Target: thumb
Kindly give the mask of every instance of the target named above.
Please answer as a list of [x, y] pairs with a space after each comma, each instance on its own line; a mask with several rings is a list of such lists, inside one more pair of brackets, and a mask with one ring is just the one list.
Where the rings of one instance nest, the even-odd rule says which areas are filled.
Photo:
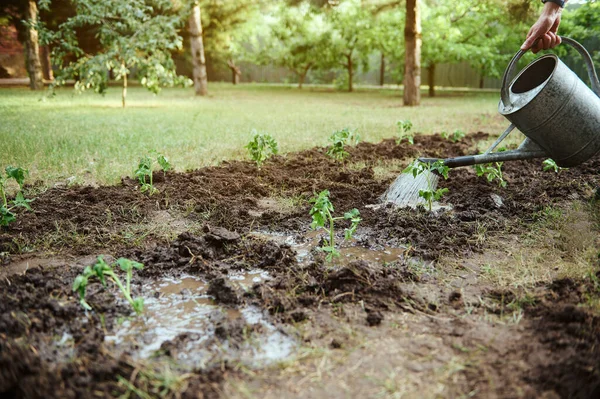
[[532, 34], [531, 35], [527, 37], [524, 43], [522, 44], [521, 49], [522, 50], [527, 50], [531, 48], [534, 44], [537, 38], [536, 35]]

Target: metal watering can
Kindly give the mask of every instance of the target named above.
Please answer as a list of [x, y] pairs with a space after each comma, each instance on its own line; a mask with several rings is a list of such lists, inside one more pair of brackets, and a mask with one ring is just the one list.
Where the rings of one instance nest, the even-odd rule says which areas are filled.
[[[600, 151], [600, 84], [591, 57], [585, 48], [573, 39], [563, 37], [562, 42], [574, 47], [584, 58], [591, 82], [592, 90], [554, 54], [545, 55], [533, 61], [520, 72], [514, 79], [510, 80], [518, 61], [527, 50], [521, 50], [512, 58], [505, 71], [502, 82], [501, 95], [498, 111], [512, 123], [489, 149], [483, 154], [444, 159], [444, 164], [451, 168], [485, 163], [538, 158], [552, 158], [558, 166], [565, 167], [576, 166], [588, 160]], [[527, 137], [516, 150], [491, 153], [497, 146], [516, 127]], [[434, 158], [420, 158], [421, 161], [431, 163], [439, 160]]]

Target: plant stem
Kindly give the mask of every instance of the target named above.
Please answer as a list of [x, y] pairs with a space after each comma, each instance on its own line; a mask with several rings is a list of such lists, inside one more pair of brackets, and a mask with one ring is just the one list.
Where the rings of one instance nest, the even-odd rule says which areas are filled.
[[0, 185], [0, 193], [2, 194], [3, 206], [3, 207], [7, 207], [7, 200], [3, 184], [1, 182]]
[[329, 245], [333, 248], [335, 247], [334, 238], [334, 219], [328, 209], [327, 211], [327, 215], [330, 222], [330, 229], [327, 231], [329, 232], [330, 240]]
[[[431, 178], [432, 173], [431, 171], [431, 167], [427, 170], [426, 177], [426, 178], [428, 189], [432, 194], [433, 190]], [[430, 213], [432, 210], [432, 201], [431, 196], [427, 200]]]
[[125, 297], [132, 307], [134, 307], [134, 302], [132, 298], [131, 297], [129, 290], [126, 290], [125, 288], [118, 277], [114, 272], [110, 271], [104, 273], [110, 277], [117, 286], [122, 292]]

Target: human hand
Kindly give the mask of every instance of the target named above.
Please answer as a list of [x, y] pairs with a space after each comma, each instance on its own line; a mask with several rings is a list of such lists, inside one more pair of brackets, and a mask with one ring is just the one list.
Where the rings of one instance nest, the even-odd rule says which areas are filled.
[[534, 54], [543, 49], [546, 50], [554, 47], [561, 43], [561, 39], [557, 34], [557, 30], [560, 23], [562, 8], [554, 3], [547, 2], [544, 6], [542, 13], [538, 19], [529, 31], [525, 41], [521, 46], [521, 50], [531, 49]]

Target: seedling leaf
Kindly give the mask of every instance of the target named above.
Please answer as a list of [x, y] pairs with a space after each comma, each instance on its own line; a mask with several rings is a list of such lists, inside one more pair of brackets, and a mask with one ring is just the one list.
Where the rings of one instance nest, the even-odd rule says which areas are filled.
[[134, 269], [134, 268], [139, 270], [143, 269], [143, 264], [140, 263], [126, 258], [119, 258], [116, 262], [120, 267], [123, 271], [130, 271]]
[[14, 207], [23, 207], [27, 209], [28, 210], [32, 210], [32, 209], [29, 204], [30, 203], [34, 201], [31, 199], [25, 199], [22, 193], [22, 192], [19, 191], [16, 195], [15, 199], [10, 203], [12, 203]]
[[20, 187], [22, 189], [26, 175], [29, 174], [27, 170], [20, 167], [7, 166], [5, 169], [7, 176], [16, 180], [16, 181]]
[[169, 162], [167, 158], [163, 155], [159, 154], [157, 158], [157, 162], [158, 162], [163, 171], [168, 171], [172, 169], [172, 166]]
[[11, 223], [16, 220], [16, 218], [14, 214], [8, 209], [4, 206], [0, 206], [0, 226], [7, 226]]

